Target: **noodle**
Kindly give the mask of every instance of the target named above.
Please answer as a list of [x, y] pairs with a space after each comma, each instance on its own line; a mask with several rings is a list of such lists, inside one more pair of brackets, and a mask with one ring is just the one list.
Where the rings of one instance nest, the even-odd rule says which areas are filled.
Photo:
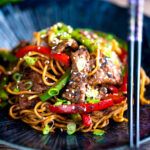
[[[38, 88], [36, 89], [32, 88], [28, 90], [14, 91], [12, 89], [14, 85], [14, 82], [10, 82], [7, 86], [6, 89], [10, 94], [15, 95], [7, 101], [11, 104], [9, 111], [9, 115], [14, 119], [20, 119], [24, 122], [28, 124], [33, 128], [42, 132], [46, 125], [50, 125], [50, 132], [54, 132], [56, 128], [60, 128], [62, 130], [67, 130], [67, 124], [74, 121], [69, 115], [59, 114], [54, 113], [49, 111], [49, 105], [58, 101], [56, 96], [50, 98], [48, 102], [41, 101], [39, 98], [43, 92], [39, 92]], [[27, 68], [41, 75], [41, 80], [40, 84], [44, 85], [46, 88], [46, 90], [55, 84], [64, 73], [65, 75], [66, 69], [63, 64], [54, 59], [42, 54], [37, 52], [32, 51], [28, 53], [27, 52], [26, 56], [33, 56], [37, 58], [37, 61], [35, 65], [29, 65]], [[127, 122], [128, 120], [124, 117], [124, 113], [127, 109], [127, 100], [126, 100], [118, 104], [115, 104], [112, 106], [105, 109], [105, 111], [101, 110], [90, 113], [92, 124], [87, 128], [82, 121], [76, 123], [77, 127], [76, 131], [87, 132], [92, 132], [98, 129], [101, 129], [109, 124], [110, 118], [116, 122], [123, 122], [123, 121]], [[141, 82], [140, 89], [141, 87], [140, 96], [141, 104], [150, 104], [150, 102], [144, 98], [145, 86], [150, 83], [150, 79], [146, 75], [145, 71], [141, 68]], [[95, 55], [96, 59], [95, 65], [93, 69], [87, 76], [91, 76], [96, 73], [99, 67], [99, 63], [101, 55], [101, 48], [99, 44], [96, 52], [90, 53], [90, 57]], [[6, 75], [12, 74], [16, 72], [21, 70], [22, 64], [25, 60], [23, 56], [18, 62], [15, 68], [11, 71], [6, 71], [4, 67], [0, 65], [0, 70]], [[32, 107], [22, 109], [21, 104], [20, 106], [19, 96], [23, 97], [26, 96], [27, 98], [27, 102], [32, 103], [35, 99], [36, 104]], [[112, 40], [112, 50], [121, 55], [121, 50], [118, 46], [115, 40]], [[40, 46], [42, 39], [39, 32], [35, 32], [34, 35], [36, 38], [37, 46]], [[47, 36], [47, 41], [50, 46], [51, 42], [54, 31], [53, 27], [49, 32]], [[91, 85], [91, 90], [94, 90], [94, 88], [97, 88], [95, 84]], [[22, 80], [18, 82], [25, 82]], [[106, 43], [102, 44], [105, 45]], [[45, 93], [45, 88], [44, 91]]]

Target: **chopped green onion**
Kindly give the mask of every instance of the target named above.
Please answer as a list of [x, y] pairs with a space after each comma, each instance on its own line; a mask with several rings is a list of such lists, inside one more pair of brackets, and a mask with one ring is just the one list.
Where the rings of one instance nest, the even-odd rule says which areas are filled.
[[15, 74], [14, 72], [13, 79], [17, 82], [19, 82], [21, 79], [21, 74], [17, 72]]
[[33, 57], [25, 56], [24, 58], [27, 64], [31, 66], [35, 65], [36, 61], [37, 61], [37, 57]]
[[49, 133], [50, 131], [50, 127], [47, 125], [46, 125], [43, 130], [43, 134], [45, 135]]
[[96, 130], [92, 133], [95, 135], [103, 135], [104, 133], [104, 131], [102, 130]]
[[76, 124], [73, 122], [71, 122], [67, 124], [67, 134], [69, 135], [73, 135], [71, 134], [75, 133], [76, 129]]
[[58, 95], [60, 91], [66, 84], [70, 78], [71, 74], [71, 69], [68, 69], [64, 75], [51, 87], [48, 91], [40, 96], [40, 99], [43, 101], [45, 101], [54, 96]]
[[29, 81], [25, 82], [25, 85], [28, 85], [28, 87], [26, 87], [26, 90], [28, 90], [32, 88], [33, 84], [33, 82], [32, 81]]
[[58, 98], [57, 97], [57, 101], [62, 102], [63, 103], [67, 101], [67, 100], [62, 99]]
[[87, 97], [87, 102], [90, 103], [96, 103], [100, 102], [100, 99], [88, 99]]
[[40, 31], [40, 36], [44, 35], [48, 32], [46, 31], [48, 30], [44, 29]]
[[6, 51], [0, 51], [0, 57], [4, 60], [6, 60], [13, 63], [17, 62], [17, 58], [11, 53]]
[[61, 102], [56, 102], [54, 105], [56, 106], [64, 104]]
[[63, 105], [61, 104], [68, 105], [72, 103], [69, 101], [57, 98], [58, 103], [57, 101], [54, 105]]
[[71, 38], [71, 35], [67, 34], [69, 33], [63, 32], [65, 33], [61, 35], [60, 38], [61, 39], [67, 39], [67, 40]]
[[71, 118], [76, 122], [83, 120], [82, 119], [80, 114], [78, 113], [76, 114], [71, 114]]
[[17, 87], [12, 90], [15, 92], [19, 92], [19, 87], [18, 89]]
[[0, 98], [4, 100], [7, 100], [8, 98], [8, 94], [4, 89], [0, 89]]
[[55, 88], [51, 88], [48, 90], [48, 94], [51, 96], [55, 96], [59, 94], [59, 90]]
[[68, 101], [62, 104], [66, 105], [70, 105], [71, 103], [72, 102]]
[[122, 77], [126, 76], [125, 75], [126, 67], [124, 65], [122, 68]]
[[97, 43], [94, 42], [84, 36], [79, 33], [79, 30], [75, 29], [77, 30], [74, 30], [71, 34], [72, 37], [79, 42], [84, 45], [88, 48], [90, 52], [95, 52], [93, 51], [97, 50], [98, 46]]

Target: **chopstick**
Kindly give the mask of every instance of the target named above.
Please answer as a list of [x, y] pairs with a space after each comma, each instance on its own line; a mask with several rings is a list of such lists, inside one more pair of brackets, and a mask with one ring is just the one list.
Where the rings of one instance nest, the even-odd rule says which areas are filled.
[[129, 125], [129, 142], [130, 148], [133, 148], [134, 146], [134, 142], [133, 135], [134, 131], [133, 124], [133, 79], [134, 67], [133, 69], [134, 65], [134, 56], [135, 40], [135, 29], [136, 13], [136, 0], [129, 0], [129, 8], [130, 6], [129, 12], [130, 16], [128, 17], [130, 17], [129, 24], [129, 30], [130, 34], [129, 32], [128, 43], [128, 85], [127, 89], [128, 109], [129, 113], [128, 117], [129, 121], [128, 127]]
[[137, 19], [136, 26], [136, 32], [135, 41], [136, 39], [135, 46], [135, 52], [134, 75], [134, 93], [135, 109], [135, 113], [134, 111], [135, 117], [135, 144], [136, 148], [138, 148], [140, 144], [140, 130], [139, 125], [140, 127], [139, 121], [140, 117], [139, 113], [140, 115], [140, 75], [141, 61], [142, 45], [142, 40], [143, 24], [143, 10], [144, 0], [137, 0], [136, 15], [136, 21]]

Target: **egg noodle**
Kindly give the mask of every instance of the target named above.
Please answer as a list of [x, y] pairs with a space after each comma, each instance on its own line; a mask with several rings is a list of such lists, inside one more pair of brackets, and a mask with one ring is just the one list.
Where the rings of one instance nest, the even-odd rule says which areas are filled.
[[[9, 112], [10, 116], [14, 119], [20, 119], [24, 122], [28, 124], [33, 128], [37, 130], [42, 131], [46, 125], [50, 125], [50, 132], [55, 132], [56, 127], [57, 128], [67, 130], [67, 125], [69, 122], [73, 122], [73, 119], [67, 115], [50, 112], [49, 108], [49, 104], [54, 104], [56, 101], [56, 97], [52, 97], [47, 101], [39, 101], [39, 99], [34, 107], [35, 108], [22, 109], [20, 108], [18, 95], [19, 96], [24, 96], [24, 94], [28, 94], [28, 101], [31, 101], [33, 99], [38, 99], [41, 95], [38, 90], [37, 88], [37, 91], [25, 90], [27, 91], [13, 91], [12, 88], [13, 84], [11, 81], [7, 86], [6, 88], [7, 92], [11, 94], [11, 96], [8, 101], [9, 102], [11, 106], [9, 110]], [[101, 129], [109, 124], [109, 120], [112, 119], [116, 122], [123, 122], [123, 121], [127, 122], [128, 120], [124, 117], [124, 113], [127, 109], [127, 99], [118, 104], [114, 104], [113, 106], [109, 107], [104, 110], [95, 111], [91, 113], [91, 116], [92, 124], [88, 127], [85, 126], [82, 121], [77, 122], [77, 127], [76, 131], [87, 132], [95, 131], [97, 129]], [[40, 74], [44, 85], [50, 87], [59, 80], [59, 79], [66, 71], [66, 69], [60, 62], [53, 59], [43, 54], [36, 52], [31, 51], [25, 56], [27, 56], [31, 57], [32, 56], [36, 57], [38, 61], [37, 60], [38, 67], [31, 65], [29, 65], [30, 69]], [[144, 98], [145, 86], [149, 84], [150, 81], [144, 70], [141, 67], [141, 73], [140, 98], [141, 104], [150, 104], [150, 101]], [[0, 70], [6, 75], [10, 75], [20, 70], [25, 60], [24, 57], [20, 58], [15, 68], [11, 71], [7, 71], [4, 67], [0, 65]], [[88, 74], [88, 76], [92, 76], [97, 70], [99, 66], [99, 59], [101, 56], [101, 52], [99, 47], [94, 53], [90, 53], [90, 57], [96, 56], [95, 68]], [[35, 37], [37, 37], [37, 44], [39, 47], [40, 43], [40, 34], [38, 33], [34, 33]], [[117, 49], [118, 53], [120, 53], [120, 49], [116, 48], [116, 43], [113, 41], [111, 42], [115, 45], [111, 48], [115, 50]], [[50, 33], [46, 36], [51, 36], [51, 31]], [[25, 80], [21, 80], [20, 82], [25, 82]], [[50, 37], [47, 38], [50, 39]], [[97, 85], [92, 85], [95, 86]]]

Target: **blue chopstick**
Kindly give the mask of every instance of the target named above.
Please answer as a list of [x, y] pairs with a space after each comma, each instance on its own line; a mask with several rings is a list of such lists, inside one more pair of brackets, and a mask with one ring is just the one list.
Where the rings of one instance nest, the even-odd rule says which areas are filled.
[[130, 17], [129, 24], [129, 29], [128, 46], [128, 85], [127, 90], [128, 96], [127, 94], [128, 102], [128, 106], [129, 116], [128, 114], [129, 122], [129, 144], [132, 149], [134, 146], [134, 141], [133, 136], [134, 136], [133, 119], [133, 80], [134, 64], [134, 54], [135, 38], [135, 29], [136, 13], [136, 0], [129, 0], [129, 13]]

